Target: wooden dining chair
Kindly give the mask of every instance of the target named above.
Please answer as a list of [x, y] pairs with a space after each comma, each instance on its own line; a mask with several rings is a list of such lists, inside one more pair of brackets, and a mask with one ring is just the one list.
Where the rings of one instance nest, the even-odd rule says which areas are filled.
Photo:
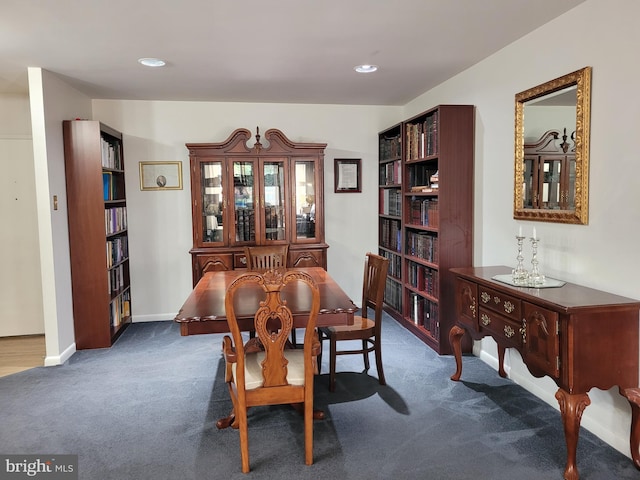
[[[355, 316], [353, 325], [343, 325], [319, 328], [319, 338], [321, 342], [325, 340], [330, 340], [330, 391], [335, 391], [336, 363], [336, 357], [340, 355], [363, 354], [365, 372], [370, 369], [369, 353], [374, 352], [380, 385], [386, 385], [383, 369], [381, 349], [381, 328], [382, 312], [389, 259], [372, 253], [367, 253], [365, 259], [361, 315]], [[338, 341], [361, 340], [361, 349], [337, 350]], [[374, 319], [368, 318], [368, 308], [374, 309]], [[319, 369], [321, 364], [321, 353], [318, 361]]]
[[[225, 377], [233, 405], [231, 426], [239, 429], [242, 472], [250, 472], [247, 409], [253, 406], [303, 403], [305, 450], [305, 463], [310, 466], [313, 462], [313, 395], [314, 375], [317, 371], [317, 357], [321, 348], [316, 327], [317, 318], [320, 307], [320, 296], [318, 287], [310, 275], [301, 271], [288, 271], [281, 269], [264, 272], [248, 272], [239, 277], [228, 287], [225, 299], [225, 308], [231, 336], [225, 335], [223, 339], [223, 353], [226, 365]], [[311, 309], [306, 330], [303, 349], [285, 349], [293, 323], [293, 316], [280, 294], [282, 287], [293, 281], [301, 282], [310, 288], [312, 295]], [[244, 345], [234, 309], [235, 302], [240, 301], [243, 286], [256, 283], [261, 285], [267, 296], [254, 316], [256, 336]], [[294, 441], [282, 447], [289, 453]]]
[[[248, 269], [254, 271], [264, 272], [270, 269], [276, 268], [287, 267], [288, 248], [288, 244], [283, 245], [253, 246], [244, 248]], [[294, 347], [301, 346], [297, 344], [296, 329], [292, 329], [291, 334], [291, 342]], [[251, 337], [253, 337], [253, 332], [250, 332]]]
[[287, 267], [288, 244], [282, 245], [254, 246], [249, 247], [245, 247], [245, 254], [247, 261], [247, 269], [254, 271], [264, 271], [275, 268]]

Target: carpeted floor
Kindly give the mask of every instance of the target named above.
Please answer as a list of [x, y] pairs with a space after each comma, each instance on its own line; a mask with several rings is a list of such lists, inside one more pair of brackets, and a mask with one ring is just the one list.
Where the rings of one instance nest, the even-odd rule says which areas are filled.
[[[562, 426], [558, 412], [497, 373], [474, 356], [465, 357], [462, 382], [452, 382], [449, 378], [455, 369], [453, 357], [437, 355], [386, 315], [383, 326], [383, 356], [388, 386], [379, 386], [374, 366], [369, 375], [363, 374], [360, 356], [338, 358], [337, 392], [328, 392], [327, 355], [323, 359], [323, 374], [317, 378], [315, 404], [326, 412], [326, 419], [314, 424], [314, 466], [304, 466], [303, 419], [290, 407], [263, 407], [250, 410], [249, 433], [252, 473], [241, 474], [238, 432], [232, 429], [217, 431], [215, 421], [229, 412], [231, 405], [223, 378], [223, 364], [220, 354], [221, 335], [180, 336], [178, 325], [168, 322], [132, 324], [112, 348], [78, 352], [63, 366], [38, 368], [0, 378], [0, 454], [78, 454], [80, 479], [190, 480], [195, 479], [430, 479], [530, 480], [562, 479], [566, 455]], [[578, 467], [583, 480], [640, 479], [631, 460], [582, 429], [578, 449]]]

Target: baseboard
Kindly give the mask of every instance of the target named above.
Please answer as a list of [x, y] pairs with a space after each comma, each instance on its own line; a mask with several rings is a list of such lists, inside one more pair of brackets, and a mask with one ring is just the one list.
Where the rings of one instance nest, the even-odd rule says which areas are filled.
[[51, 356], [47, 355], [44, 361], [44, 366], [55, 366], [64, 364], [76, 351], [76, 346], [75, 342], [68, 347], [59, 355], [55, 356]]
[[158, 314], [144, 315], [132, 315], [132, 323], [152, 322], [159, 321], [173, 321], [175, 317], [175, 312], [173, 313]]

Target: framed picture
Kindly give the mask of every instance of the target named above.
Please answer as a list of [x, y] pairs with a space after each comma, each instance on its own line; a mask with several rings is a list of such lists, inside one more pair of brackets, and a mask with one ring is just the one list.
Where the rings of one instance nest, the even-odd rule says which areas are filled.
[[361, 193], [361, 159], [344, 159], [334, 158], [334, 165], [335, 193]]
[[150, 161], [148, 162], [139, 162], [140, 186], [140, 190], [180, 190], [183, 188], [182, 183], [182, 163], [177, 161]]

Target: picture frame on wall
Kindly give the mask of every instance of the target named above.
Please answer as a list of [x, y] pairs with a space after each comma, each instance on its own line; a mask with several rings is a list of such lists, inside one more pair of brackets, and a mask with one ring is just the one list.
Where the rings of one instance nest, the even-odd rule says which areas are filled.
[[361, 159], [334, 158], [334, 176], [335, 184], [334, 189], [335, 193], [361, 193]]
[[182, 190], [183, 186], [182, 181], [182, 163], [178, 161], [147, 161], [143, 162], [139, 162], [140, 188], [142, 191], [173, 190]]

